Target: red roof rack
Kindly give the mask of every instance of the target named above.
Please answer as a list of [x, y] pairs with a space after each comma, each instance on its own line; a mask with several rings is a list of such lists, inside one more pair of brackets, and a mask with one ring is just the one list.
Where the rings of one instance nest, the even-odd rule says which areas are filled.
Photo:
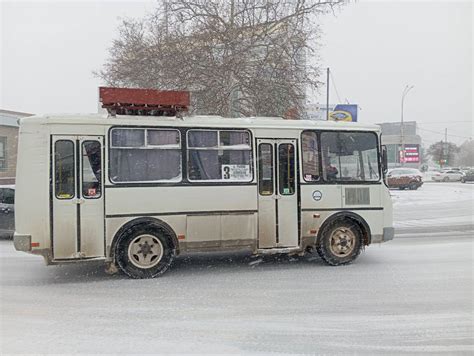
[[102, 108], [105, 108], [111, 115], [134, 115], [157, 116], [176, 116], [178, 113], [188, 111], [190, 103], [190, 95], [188, 91], [166, 91], [150, 89], [117, 88], [109, 87], [99, 87], [99, 99], [102, 104]]

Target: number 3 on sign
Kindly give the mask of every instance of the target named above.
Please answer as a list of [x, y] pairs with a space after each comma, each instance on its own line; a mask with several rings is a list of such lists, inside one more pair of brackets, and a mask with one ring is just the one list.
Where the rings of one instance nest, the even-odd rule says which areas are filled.
[[226, 166], [224, 167], [223, 168], [223, 173], [224, 171], [223, 179], [230, 179], [230, 167]]

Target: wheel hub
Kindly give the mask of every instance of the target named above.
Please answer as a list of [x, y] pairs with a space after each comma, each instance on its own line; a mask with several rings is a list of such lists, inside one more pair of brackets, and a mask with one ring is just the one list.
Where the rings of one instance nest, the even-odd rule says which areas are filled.
[[333, 254], [339, 257], [345, 257], [351, 254], [354, 249], [356, 239], [354, 233], [349, 229], [343, 228], [339, 228], [334, 230], [330, 238], [330, 249]]
[[151, 268], [157, 265], [160, 261], [163, 256], [164, 249], [162, 243], [156, 236], [152, 235], [144, 234], [146, 235], [140, 235], [134, 238], [129, 245], [128, 252], [128, 257], [131, 263], [137, 267], [146, 269]]

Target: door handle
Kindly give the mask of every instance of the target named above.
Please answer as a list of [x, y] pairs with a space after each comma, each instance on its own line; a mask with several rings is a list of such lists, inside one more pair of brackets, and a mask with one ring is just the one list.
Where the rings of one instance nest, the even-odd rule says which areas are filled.
[[277, 195], [274, 195], [273, 198], [274, 200], [278, 200], [281, 199], [281, 196]]
[[75, 204], [81, 204], [85, 203], [85, 200], [81, 198], [77, 198], [79, 199], [76, 199], [72, 202]]

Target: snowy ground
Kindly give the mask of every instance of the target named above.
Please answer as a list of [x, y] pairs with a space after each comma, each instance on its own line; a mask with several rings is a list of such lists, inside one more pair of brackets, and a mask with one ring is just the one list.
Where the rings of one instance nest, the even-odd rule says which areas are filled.
[[474, 220], [473, 216], [474, 208], [474, 184], [470, 183], [453, 183], [431, 182], [425, 184], [416, 191], [402, 190], [391, 190], [392, 200], [394, 204], [394, 224], [399, 234], [407, 232], [432, 232], [453, 231], [456, 227], [462, 230], [469, 229], [474, 229]]
[[450, 353], [469, 354], [473, 353], [473, 235], [472, 210], [474, 185], [455, 183], [425, 184], [419, 191], [393, 191], [396, 225], [400, 232], [395, 240], [386, 244], [370, 246], [353, 265], [341, 267], [327, 267], [316, 257], [254, 259], [246, 254], [230, 255], [196, 255], [178, 259], [170, 272], [156, 280], [132, 280], [119, 276], [108, 277], [99, 266], [77, 266], [45, 267], [41, 259], [14, 251], [10, 241], [0, 241], [1, 270], [0, 275], [1, 296], [0, 352], [5, 353], [203, 353], [276, 353], [375, 354]]

